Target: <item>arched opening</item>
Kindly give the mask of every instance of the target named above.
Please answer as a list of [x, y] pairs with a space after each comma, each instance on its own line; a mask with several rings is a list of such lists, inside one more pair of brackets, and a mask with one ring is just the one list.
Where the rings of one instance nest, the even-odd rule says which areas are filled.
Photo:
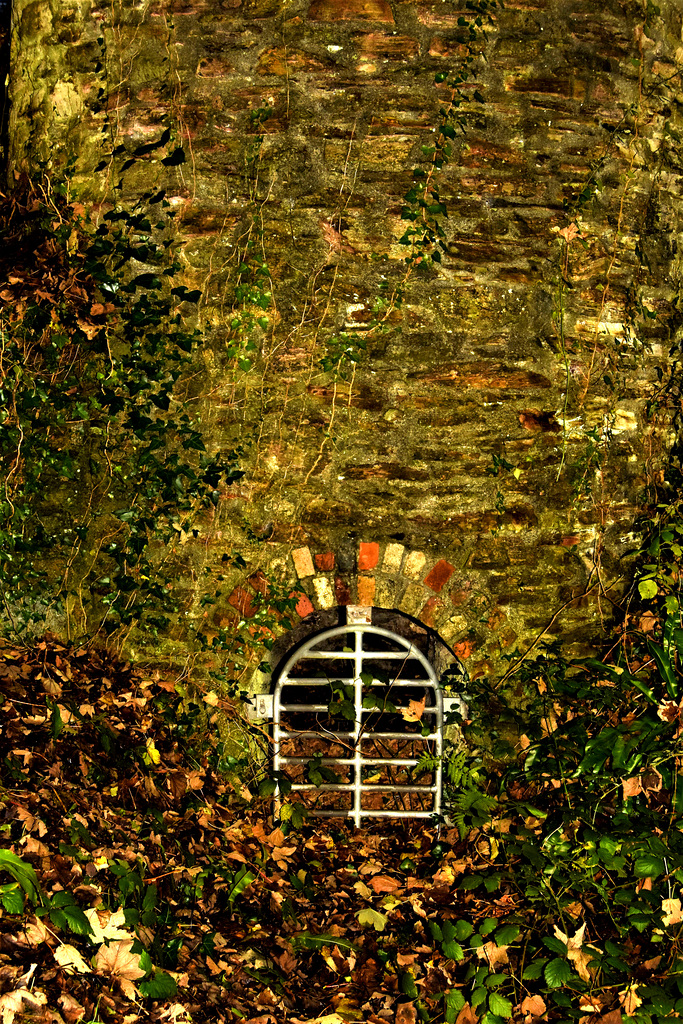
[[444, 715], [459, 698], [445, 697], [434, 666], [415, 642], [393, 630], [351, 614], [345, 623], [311, 634], [284, 659], [276, 673], [273, 700], [274, 773], [291, 787], [290, 799], [303, 803], [311, 814], [326, 817], [351, 818], [358, 828], [365, 819], [388, 817], [428, 818], [440, 812]]

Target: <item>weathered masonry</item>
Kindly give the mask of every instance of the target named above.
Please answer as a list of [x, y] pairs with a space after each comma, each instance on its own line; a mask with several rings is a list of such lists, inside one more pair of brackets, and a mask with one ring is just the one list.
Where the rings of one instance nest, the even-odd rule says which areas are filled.
[[[164, 188], [177, 217], [186, 284], [203, 292], [196, 320], [205, 337], [194, 395], [212, 452], [238, 452], [246, 476], [221, 492], [214, 515], [177, 543], [176, 587], [183, 613], [161, 647], [130, 637], [137, 654], [185, 663], [189, 622], [211, 640], [251, 621], [264, 594], [296, 592], [295, 628], [352, 604], [402, 613], [439, 632], [473, 673], [484, 673], [555, 621], [570, 639], [586, 643], [618, 598], [636, 510], [656, 474], [667, 433], [645, 416], [645, 405], [678, 332], [680, 197], [681, 6], [673, 0], [660, 0], [660, 10], [629, 0], [510, 0], [480, 27], [464, 0], [112, 0], [15, 0], [12, 27], [10, 173], [73, 167], [72, 192], [82, 203], [132, 202], [151, 189]], [[413, 206], [443, 232], [439, 263], [419, 256], [404, 238]], [[160, 162], [166, 150], [135, 153], [166, 131], [185, 162]], [[454, 97], [453, 76], [466, 66], [452, 137], [440, 130]], [[240, 551], [247, 568], [226, 568], [226, 552]], [[424, 183], [439, 197], [419, 207]]]

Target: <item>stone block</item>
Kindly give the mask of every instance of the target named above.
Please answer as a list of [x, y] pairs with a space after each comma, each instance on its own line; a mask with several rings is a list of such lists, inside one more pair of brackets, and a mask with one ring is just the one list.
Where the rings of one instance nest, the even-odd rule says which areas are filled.
[[436, 597], [430, 597], [420, 611], [418, 617], [423, 623], [431, 628], [438, 630], [440, 624], [446, 620], [448, 616], [448, 609], [442, 600]]
[[394, 19], [388, 0], [313, 0], [308, 12], [308, 20], [329, 21], [352, 20], [362, 20], [389, 23], [393, 23]]
[[327, 610], [333, 607], [335, 603], [335, 599], [331, 584], [328, 577], [314, 577], [313, 584], [317, 599], [321, 609]]
[[409, 553], [405, 561], [403, 574], [413, 579], [419, 579], [426, 561], [426, 557], [424, 552], [415, 550]]
[[376, 582], [374, 577], [364, 576], [360, 576], [357, 580], [357, 605], [369, 607], [374, 605], [375, 601], [375, 596]]
[[315, 554], [315, 565], [318, 570], [322, 572], [329, 572], [334, 570], [335, 564], [335, 558], [334, 553], [330, 552]]
[[400, 610], [412, 616], [416, 617], [424, 604], [426, 595], [422, 585], [415, 583], [411, 583], [407, 588], [401, 600], [400, 606]]
[[375, 602], [378, 607], [390, 609], [397, 607], [397, 594], [398, 588], [395, 580], [380, 576], [377, 580], [376, 587], [376, 597]]
[[269, 585], [266, 575], [260, 570], [258, 570], [248, 577], [248, 582], [255, 591], [263, 596], [267, 596], [269, 589]]
[[441, 626], [440, 631], [440, 635], [445, 642], [452, 645], [457, 639], [461, 637], [463, 633], [467, 628], [467, 619], [462, 615], [454, 615], [446, 623]]
[[336, 604], [339, 606], [345, 606], [351, 603], [351, 596], [350, 589], [346, 581], [339, 577], [336, 577], [334, 583], [334, 588]]
[[383, 561], [382, 568], [385, 573], [399, 573], [405, 549], [403, 545], [396, 543], [389, 543], [386, 548]]
[[434, 566], [424, 580], [425, 585], [437, 593], [441, 591], [455, 570], [454, 566], [445, 560], [441, 559]]
[[359, 546], [358, 567], [359, 572], [373, 569], [377, 566], [379, 557], [379, 543], [375, 542], [361, 542]]
[[355, 574], [357, 564], [356, 551], [355, 547], [348, 543], [337, 546], [336, 561], [338, 569], [342, 574], [349, 575]]
[[292, 558], [297, 575], [299, 579], [314, 575], [315, 571], [310, 551], [308, 546], [292, 550]]
[[229, 604], [236, 609], [242, 618], [247, 618], [253, 616], [256, 611], [252, 602], [252, 595], [241, 586], [237, 586], [227, 599]]

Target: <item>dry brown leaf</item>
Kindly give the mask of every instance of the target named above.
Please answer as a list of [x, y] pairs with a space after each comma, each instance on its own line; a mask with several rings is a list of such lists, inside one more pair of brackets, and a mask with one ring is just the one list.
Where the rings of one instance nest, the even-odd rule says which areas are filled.
[[415, 1005], [411, 1002], [405, 1002], [398, 1005], [396, 1009], [396, 1024], [415, 1024], [417, 1017], [417, 1013]]
[[624, 799], [635, 797], [643, 792], [639, 776], [633, 776], [633, 777], [621, 779], [622, 785], [622, 795]]
[[101, 910], [91, 908], [85, 911], [85, 915], [88, 919], [92, 930], [90, 940], [96, 945], [102, 944], [105, 940], [118, 939], [131, 940], [135, 937], [125, 928], [125, 915], [122, 908], [113, 913], [105, 909]]
[[576, 223], [573, 222], [566, 227], [559, 230], [558, 235], [568, 243], [579, 237], [579, 231]]
[[624, 1011], [628, 1016], [632, 1016], [643, 1002], [642, 998], [638, 995], [638, 985], [632, 984], [619, 993], [619, 999]]
[[680, 718], [681, 710], [681, 706], [674, 701], [669, 700], [659, 704], [657, 710], [658, 717], [663, 721], [668, 723], [672, 723]]
[[663, 924], [667, 926], [681, 922], [683, 915], [681, 905], [681, 901], [678, 897], [674, 899], [666, 899], [662, 900]]
[[508, 964], [509, 962], [507, 951], [508, 947], [507, 945], [498, 946], [495, 942], [491, 941], [477, 948], [475, 952], [479, 959], [486, 960], [491, 968], [495, 967], [498, 964]]
[[134, 981], [144, 976], [145, 972], [139, 966], [139, 954], [132, 952], [133, 939], [114, 941], [108, 945], [101, 946], [97, 953], [95, 962], [98, 973], [109, 975], [125, 981]]
[[36, 1010], [47, 1003], [47, 998], [43, 992], [38, 990], [30, 990], [24, 986], [0, 996], [0, 1018], [3, 1024], [12, 1024], [16, 1014], [22, 1012], [25, 1005], [30, 1010]]
[[466, 1003], [460, 1011], [456, 1019], [456, 1024], [477, 1024], [478, 1019], [470, 1004]]
[[85, 1017], [85, 1007], [79, 1003], [76, 999], [64, 991], [58, 998], [58, 1002], [62, 1010], [63, 1017], [70, 1024], [74, 1024]]
[[397, 963], [401, 966], [408, 966], [412, 964], [417, 958], [417, 954], [406, 954], [398, 953], [396, 957]]
[[573, 937], [567, 936], [555, 925], [555, 935], [559, 940], [567, 945], [567, 958], [574, 964], [578, 974], [585, 982], [591, 982], [592, 975], [588, 965], [593, 958], [586, 950], [582, 949], [582, 945], [586, 926], [585, 922], [575, 933]]
[[546, 1013], [547, 1008], [543, 998], [539, 995], [528, 995], [522, 1002], [520, 1006], [521, 1011], [526, 1015], [534, 1017], [539, 1017]]
[[85, 960], [79, 951], [73, 945], [61, 943], [53, 952], [55, 959], [64, 970], [69, 974], [81, 973], [82, 974], [92, 973], [92, 968]]
[[384, 875], [374, 875], [369, 882], [369, 886], [377, 893], [388, 893], [396, 891], [400, 886], [399, 882], [392, 878]]
[[47, 940], [48, 936], [47, 930], [40, 919], [35, 918], [31, 918], [24, 928], [23, 933], [27, 942], [32, 945], [37, 945]]
[[426, 695], [420, 700], [410, 700], [406, 708], [402, 708], [400, 709], [403, 719], [408, 722], [418, 722], [421, 720], [425, 710], [426, 702]]

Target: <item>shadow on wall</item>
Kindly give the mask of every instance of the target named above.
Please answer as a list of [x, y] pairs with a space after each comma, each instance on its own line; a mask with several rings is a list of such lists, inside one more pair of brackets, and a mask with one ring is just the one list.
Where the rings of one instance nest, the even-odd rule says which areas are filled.
[[8, 86], [9, 82], [12, 4], [11, 0], [0, 0], [0, 183], [5, 183], [7, 172], [8, 146], [9, 98]]

